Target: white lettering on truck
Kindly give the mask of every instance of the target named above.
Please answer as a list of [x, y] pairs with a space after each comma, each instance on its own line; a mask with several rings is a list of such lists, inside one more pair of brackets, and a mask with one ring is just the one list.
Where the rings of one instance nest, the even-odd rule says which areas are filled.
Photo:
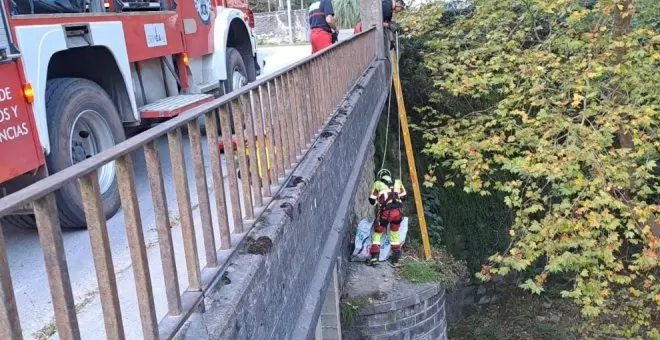
[[25, 136], [29, 134], [29, 131], [27, 122], [20, 122], [12, 123], [11, 120], [18, 118], [18, 105], [3, 106], [3, 102], [13, 99], [10, 87], [0, 87], [0, 125], [0, 144], [7, 141], [11, 141], [17, 138]]
[[8, 127], [0, 130], [0, 143], [3, 143], [5, 141], [10, 141], [15, 139], [19, 137], [26, 136], [28, 133], [28, 126], [25, 122], [18, 125]]
[[1, 102], [12, 99], [11, 94], [11, 89], [8, 87], [0, 87], [0, 102]]

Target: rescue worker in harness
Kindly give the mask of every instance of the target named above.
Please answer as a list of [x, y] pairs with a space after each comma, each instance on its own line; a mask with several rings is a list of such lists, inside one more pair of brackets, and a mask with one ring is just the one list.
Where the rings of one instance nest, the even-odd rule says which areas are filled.
[[400, 256], [401, 251], [401, 247], [399, 235], [399, 228], [403, 218], [402, 211], [402, 201], [406, 196], [406, 191], [400, 179], [393, 181], [390, 172], [384, 169], [378, 172], [378, 179], [373, 183], [371, 196], [369, 198], [369, 202], [376, 207], [377, 212], [372, 235], [372, 244], [370, 250], [370, 257], [369, 264], [374, 265], [378, 263], [380, 249], [381, 237], [389, 223], [389, 237], [391, 245], [392, 254], [391, 259], [393, 263], [397, 262]]

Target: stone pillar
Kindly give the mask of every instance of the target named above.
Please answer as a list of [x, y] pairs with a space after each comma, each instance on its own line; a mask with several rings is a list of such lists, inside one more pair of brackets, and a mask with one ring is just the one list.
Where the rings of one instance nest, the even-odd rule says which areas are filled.
[[363, 31], [375, 25], [377, 30], [375, 45], [376, 43], [376, 57], [381, 59], [386, 57], [386, 51], [383, 43], [384, 39], [382, 5], [381, 0], [359, 0], [360, 16]]
[[340, 309], [340, 295], [337, 268], [336, 263], [333, 269], [332, 276], [321, 311], [316, 330], [316, 340], [342, 340]]

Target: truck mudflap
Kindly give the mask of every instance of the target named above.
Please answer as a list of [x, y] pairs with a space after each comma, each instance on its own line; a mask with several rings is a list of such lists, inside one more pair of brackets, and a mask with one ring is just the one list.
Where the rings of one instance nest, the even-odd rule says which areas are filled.
[[44, 164], [44, 157], [39, 142], [32, 114], [24, 92], [24, 85], [21, 80], [18, 66], [16, 61], [0, 63], [0, 184], [23, 174], [37, 169]]

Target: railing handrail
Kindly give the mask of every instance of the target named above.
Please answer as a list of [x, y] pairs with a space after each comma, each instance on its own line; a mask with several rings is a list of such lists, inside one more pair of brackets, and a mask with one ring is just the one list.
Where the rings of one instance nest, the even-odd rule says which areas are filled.
[[0, 199], [0, 216], [7, 214], [26, 203], [60, 189], [70, 181], [75, 180], [122, 156], [126, 155], [180, 127], [197, 118], [206, 112], [217, 109], [228, 104], [233, 100], [252, 91], [297, 68], [330, 52], [343, 44], [356, 39], [376, 28], [372, 27], [341, 42], [330, 46], [293, 64], [279, 70], [270, 75], [224, 95], [196, 108], [190, 109], [171, 119], [157, 125], [114, 146], [92, 157], [71, 166], [61, 171], [46, 177], [38, 182]]

